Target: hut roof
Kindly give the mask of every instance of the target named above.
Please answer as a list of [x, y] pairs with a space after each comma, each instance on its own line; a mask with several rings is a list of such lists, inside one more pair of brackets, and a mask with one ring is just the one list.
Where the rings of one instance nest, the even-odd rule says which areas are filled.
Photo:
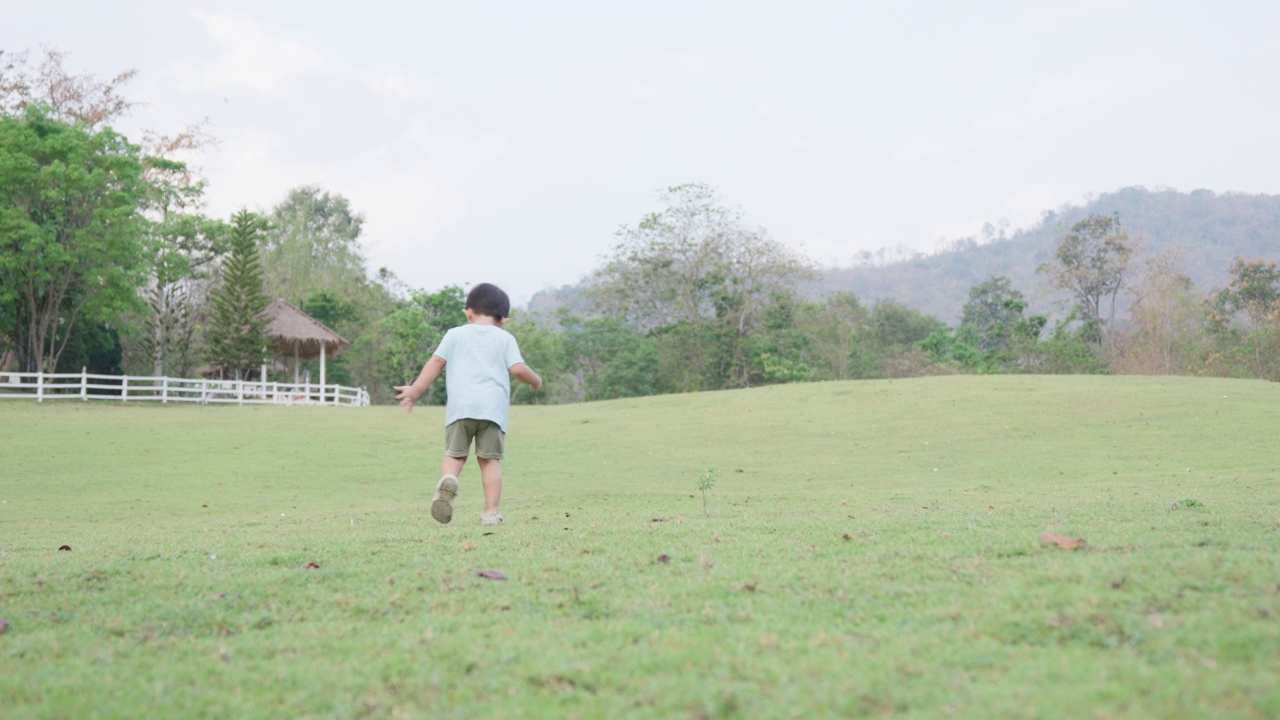
[[309, 359], [319, 356], [321, 345], [325, 346], [326, 356], [335, 356], [348, 342], [335, 332], [284, 299], [276, 298], [267, 309], [269, 320], [267, 331], [271, 341], [271, 350], [277, 354], [292, 355], [296, 352], [298, 356]]

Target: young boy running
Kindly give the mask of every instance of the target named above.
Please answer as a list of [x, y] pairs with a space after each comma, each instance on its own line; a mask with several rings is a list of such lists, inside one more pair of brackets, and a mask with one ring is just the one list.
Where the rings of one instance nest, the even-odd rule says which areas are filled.
[[445, 419], [446, 448], [439, 480], [431, 508], [432, 517], [440, 523], [450, 523], [453, 513], [453, 503], [459, 490], [458, 478], [474, 441], [485, 499], [485, 509], [480, 518], [481, 525], [498, 525], [504, 521], [499, 509], [502, 485], [501, 465], [509, 410], [510, 376], [514, 376], [538, 392], [542, 385], [541, 377], [524, 362], [514, 337], [502, 328], [509, 318], [510, 302], [505, 292], [491, 284], [483, 283], [474, 287], [468, 295], [464, 311], [468, 323], [449, 330], [412, 385], [395, 387], [400, 405], [411, 412], [413, 404], [445, 368], [447, 397]]

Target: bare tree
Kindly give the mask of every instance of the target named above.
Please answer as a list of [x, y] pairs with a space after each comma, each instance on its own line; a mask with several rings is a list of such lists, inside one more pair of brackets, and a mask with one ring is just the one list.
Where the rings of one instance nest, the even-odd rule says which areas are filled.
[[1166, 375], [1181, 374], [1187, 371], [1192, 355], [1203, 341], [1206, 319], [1201, 297], [1184, 269], [1185, 253], [1173, 247], [1144, 261], [1141, 278], [1129, 287], [1130, 303], [1129, 320], [1123, 332], [1114, 327], [1111, 334], [1112, 368], [1121, 373]]
[[681, 338], [670, 346], [668, 356], [683, 368], [698, 367], [703, 380], [713, 374], [725, 385], [746, 385], [750, 377], [746, 337], [758, 329], [772, 296], [792, 292], [798, 282], [817, 275], [812, 263], [773, 240], [763, 228], [745, 226], [740, 211], [722, 206], [712, 189], [702, 183], [670, 187], [662, 196], [668, 208], [645, 217], [637, 226], [620, 228], [613, 252], [591, 278], [591, 295], [603, 312], [624, 318], [641, 328]]
[[138, 104], [121, 96], [119, 90], [136, 76], [137, 71], [133, 69], [126, 70], [106, 80], [101, 80], [92, 74], [70, 75], [63, 67], [66, 53], [44, 46], [39, 64], [31, 65], [29, 51], [17, 52], [0, 67], [0, 115], [17, 115], [36, 102], [48, 107], [50, 119], [66, 123], [82, 122], [91, 129], [125, 115]]
[[[1100, 343], [1103, 338], [1103, 327], [1114, 321], [1117, 296], [1123, 286], [1133, 258], [1140, 246], [1121, 227], [1119, 218], [1115, 216], [1091, 215], [1072, 226], [1059, 241], [1052, 261], [1042, 264], [1037, 271], [1045, 275], [1051, 287], [1067, 294], [1084, 321], [1087, 338]], [[1107, 311], [1106, 319], [1102, 313], [1105, 303]]]

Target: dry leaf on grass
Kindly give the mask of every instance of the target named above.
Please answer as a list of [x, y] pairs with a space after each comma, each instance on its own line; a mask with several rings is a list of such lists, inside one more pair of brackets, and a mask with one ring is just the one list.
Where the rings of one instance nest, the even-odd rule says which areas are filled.
[[1085, 544], [1084, 539], [1078, 538], [1073, 538], [1061, 535], [1049, 533], [1041, 533], [1040, 538], [1041, 542], [1048, 545], [1052, 545], [1064, 549], [1075, 549]]

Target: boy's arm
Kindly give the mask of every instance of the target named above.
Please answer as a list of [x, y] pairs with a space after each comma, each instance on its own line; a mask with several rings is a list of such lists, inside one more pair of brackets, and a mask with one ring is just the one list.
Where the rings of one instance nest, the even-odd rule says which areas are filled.
[[446, 365], [445, 359], [438, 355], [433, 355], [425, 364], [417, 379], [412, 384], [405, 386], [395, 386], [394, 389], [400, 391], [396, 398], [407, 412], [411, 412], [414, 403], [437, 378]]
[[542, 386], [542, 379], [531, 367], [524, 363], [518, 363], [510, 367], [510, 373], [519, 380], [529, 385], [533, 392], [539, 392]]

